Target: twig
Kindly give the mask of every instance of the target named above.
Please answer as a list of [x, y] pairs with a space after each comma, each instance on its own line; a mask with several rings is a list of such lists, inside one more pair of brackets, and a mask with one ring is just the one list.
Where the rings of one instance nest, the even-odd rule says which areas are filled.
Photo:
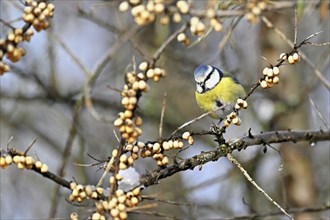
[[110, 171], [114, 162], [115, 158], [116, 157], [111, 157], [111, 158], [107, 165], [105, 170], [102, 175], [102, 176], [96, 186], [96, 187], [100, 187], [103, 183], [106, 177], [106, 176]]
[[177, 30], [170, 35], [166, 40], [158, 49], [154, 54], [151, 61], [151, 67], [154, 66], [154, 65], [159, 58], [160, 56], [164, 51], [167, 46], [175, 39], [176, 39], [177, 35], [184, 31], [188, 26], [188, 24], [186, 23]]
[[298, 21], [297, 14], [297, 5], [295, 5], [295, 15], [294, 30], [294, 43], [293, 43], [295, 47], [297, 43], [297, 34], [298, 36], [297, 23], [298, 22], [297, 19]]
[[187, 122], [186, 122], [180, 126], [174, 131], [172, 132], [171, 137], [172, 137], [178, 132], [184, 128], [192, 124], [213, 113], [214, 112], [218, 111], [222, 109], [223, 109], [229, 105], [224, 105], [219, 107], [218, 107], [215, 109], [209, 112], [204, 113], [201, 115]]
[[72, 59], [80, 68], [84, 74], [86, 78], [87, 76], [88, 78], [91, 74], [90, 72], [85, 66], [73, 52], [58, 36], [55, 33], [51, 35], [49, 33], [50, 38], [57, 42], [68, 54]]
[[321, 113], [315, 104], [313, 100], [309, 97], [309, 100], [312, 106], [320, 119], [327, 129], [330, 129], [330, 125], [326, 122], [326, 120]]
[[100, 60], [96, 65], [93, 72], [88, 78], [85, 84], [83, 91], [84, 102], [87, 109], [94, 119], [98, 121], [108, 122], [112, 122], [112, 120], [98, 114], [94, 108], [90, 95], [91, 89], [94, 84], [96, 80], [99, 76], [104, 68], [116, 54], [125, 41], [127, 41], [130, 37], [134, 35], [138, 29], [136, 27], [131, 29], [130, 29], [125, 33], [123, 35], [118, 42], [111, 47]]
[[13, 139], [13, 136], [11, 136], [7, 142], [7, 146], [6, 144], [7, 148], [8, 150], [9, 148], [9, 146]]
[[[268, 217], [272, 217], [284, 214], [280, 211], [276, 212], [272, 212], [266, 213], [261, 214], [257, 213], [247, 215], [228, 217], [222, 218], [222, 220], [233, 220], [256, 219], [263, 219]], [[314, 212], [320, 212], [325, 211], [330, 209], [330, 205], [325, 205], [324, 207], [310, 208], [291, 208], [287, 210], [287, 212], [292, 214]]]
[[193, 203], [188, 203], [178, 202], [166, 200], [160, 199], [156, 197], [152, 197], [143, 195], [140, 197], [144, 200], [151, 200], [159, 202], [168, 204], [172, 205], [185, 206], [195, 206], [195, 204]]
[[37, 140], [37, 139], [36, 137], [24, 152], [23, 155], [26, 155], [28, 152], [32, 147]]
[[[322, 74], [308, 58], [302, 51], [299, 51], [299, 53], [301, 57], [312, 70], [314, 70], [314, 73], [325, 87], [330, 91], [330, 84], [327, 80]], [[273, 25], [271, 21], [266, 18], [265, 16], [261, 16], [262, 20], [266, 25], [268, 28], [272, 29], [291, 47], [294, 48], [294, 43], [286, 37], [284, 33]], [[312, 37], [316, 36], [316, 35], [321, 32], [316, 32], [318, 33], [313, 34], [310, 36], [305, 39], [309, 39]], [[308, 44], [306, 40], [304, 44]]]
[[164, 93], [162, 107], [161, 111], [161, 115], [159, 129], [159, 138], [162, 139], [163, 131], [163, 121], [165, 113], [166, 105], [166, 93]]
[[274, 200], [258, 185], [250, 176], [247, 172], [241, 165], [231, 154], [232, 153], [228, 153], [227, 156], [228, 160], [230, 161], [237, 166], [250, 183], [254, 185], [257, 189], [260, 192], [271, 202], [283, 213], [288, 217], [293, 220], [293, 217], [290, 216], [278, 203]]
[[[70, 156], [73, 144], [74, 138], [77, 134], [76, 125], [78, 119], [78, 115], [79, 111], [81, 108], [82, 104], [82, 100], [80, 98], [76, 103], [73, 110], [72, 115], [72, 121], [71, 126], [69, 130], [69, 135], [66, 141], [64, 151], [62, 155], [62, 163], [58, 173], [60, 177], [63, 177], [65, 173], [65, 168], [67, 164], [69, 156]], [[51, 206], [49, 217], [50, 218], [54, 217], [56, 214], [57, 209], [58, 205], [58, 202], [60, 186], [58, 184], [53, 192]]]

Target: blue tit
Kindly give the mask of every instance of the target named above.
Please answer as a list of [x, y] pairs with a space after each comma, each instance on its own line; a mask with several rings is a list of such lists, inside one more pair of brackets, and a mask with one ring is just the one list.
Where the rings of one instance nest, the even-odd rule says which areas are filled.
[[243, 86], [239, 83], [238, 79], [228, 72], [222, 71], [215, 67], [208, 65], [200, 65], [195, 69], [194, 74], [197, 89], [195, 95], [197, 103], [202, 110], [206, 112], [209, 112], [224, 105], [226, 106], [224, 108], [210, 114], [211, 118], [216, 118], [221, 120], [225, 118], [227, 114], [233, 111], [233, 108], [238, 98], [242, 98], [245, 96], [245, 92]]

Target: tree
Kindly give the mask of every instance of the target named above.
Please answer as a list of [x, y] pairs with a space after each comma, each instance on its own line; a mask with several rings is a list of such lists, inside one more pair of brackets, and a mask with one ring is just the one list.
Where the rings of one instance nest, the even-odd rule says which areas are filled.
[[[1, 170], [1, 196], [1, 218], [90, 218], [94, 219], [113, 218], [188, 219], [215, 218], [219, 219], [288, 218], [329, 218], [329, 139], [329, 34], [328, 3], [324, 1], [187, 1], [71, 1], [37, 2], [28, 0], [23, 2], [4, 1], [0, 2], [2, 35], [0, 44], [1, 102], [1, 149], [0, 166], [8, 170]], [[218, 122], [201, 113], [194, 99], [193, 70], [200, 64], [210, 64], [234, 73], [245, 86], [247, 96], [239, 100], [235, 112], [218, 127], [211, 124]]]

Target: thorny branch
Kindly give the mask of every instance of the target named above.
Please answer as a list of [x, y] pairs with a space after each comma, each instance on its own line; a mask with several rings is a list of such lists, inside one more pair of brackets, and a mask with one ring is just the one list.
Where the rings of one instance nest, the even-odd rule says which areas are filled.
[[164, 168], [159, 168], [150, 171], [142, 176], [140, 180], [145, 187], [156, 184], [162, 179], [173, 175], [184, 170], [193, 169], [197, 166], [204, 164], [211, 161], [215, 161], [222, 157], [226, 157], [227, 153], [230, 153], [235, 150], [239, 151], [253, 145], [268, 144], [286, 142], [294, 142], [307, 141], [313, 143], [320, 141], [330, 141], [330, 131], [274, 131], [262, 133], [258, 135], [248, 135], [238, 139], [230, 141], [227, 145], [222, 145], [217, 147], [211, 151], [203, 152], [190, 158], [184, 159]]

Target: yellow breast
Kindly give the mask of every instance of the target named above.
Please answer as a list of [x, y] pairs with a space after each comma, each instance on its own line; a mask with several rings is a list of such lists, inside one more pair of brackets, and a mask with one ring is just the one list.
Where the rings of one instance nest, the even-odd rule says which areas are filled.
[[[239, 84], [235, 82], [234, 81], [231, 77], [223, 77], [220, 82], [220, 83], [216, 85], [216, 87], [201, 94], [195, 91], [195, 95], [197, 103], [203, 111], [208, 112], [213, 110], [217, 108], [217, 101], [220, 101], [223, 105], [230, 104], [235, 104], [236, 100], [240, 97], [244, 97], [245, 96], [245, 92], [243, 87]], [[222, 118], [225, 112], [216, 112], [209, 115], [213, 118]]]

